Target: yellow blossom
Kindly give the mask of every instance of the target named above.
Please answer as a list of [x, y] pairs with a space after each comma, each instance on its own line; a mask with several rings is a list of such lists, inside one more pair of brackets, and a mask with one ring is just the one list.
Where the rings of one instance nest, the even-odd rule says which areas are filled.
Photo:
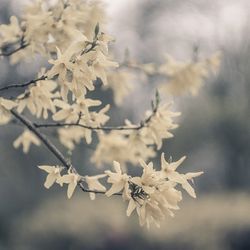
[[29, 149], [31, 145], [32, 144], [36, 144], [34, 145], [40, 146], [41, 142], [40, 141], [33, 133], [28, 130], [26, 130], [13, 142], [13, 146], [16, 148], [17, 148], [22, 145], [23, 147], [23, 151], [24, 153], [28, 153]]
[[71, 198], [78, 183], [78, 181], [82, 178], [77, 174], [73, 173], [69, 171], [68, 174], [64, 175], [57, 179], [57, 181], [60, 185], [67, 184], [68, 184], [67, 195], [67, 196], [69, 199]]
[[10, 100], [2, 98], [1, 96], [0, 99], [0, 125], [3, 124], [4, 124], [8, 123], [11, 119], [11, 113], [9, 111], [13, 108], [17, 106], [18, 105], [14, 102]]
[[106, 194], [108, 197], [114, 194], [119, 192], [124, 188], [126, 184], [128, 179], [128, 175], [122, 173], [120, 164], [118, 162], [114, 161], [113, 164], [115, 171], [116, 172], [112, 172], [108, 170], [104, 172], [107, 174], [108, 178], [107, 182], [112, 184], [111, 188], [106, 192]]
[[[105, 186], [102, 185], [99, 181], [99, 179], [106, 177], [106, 174], [100, 174], [102, 175], [90, 176], [86, 176], [84, 177], [89, 189], [94, 191], [98, 191], [105, 192], [106, 190]], [[88, 194], [90, 195], [90, 199], [93, 200], [95, 199], [95, 193], [91, 192]]]
[[46, 180], [44, 184], [44, 185], [47, 189], [51, 187], [58, 179], [59, 178], [61, 177], [60, 173], [63, 168], [62, 167], [54, 166], [42, 165], [37, 167], [43, 170], [48, 173]]
[[182, 185], [183, 189], [185, 189], [188, 193], [188, 194], [194, 198], [196, 198], [196, 196], [195, 192], [193, 188], [188, 182], [187, 180], [200, 175], [204, 173], [203, 172], [191, 173], [184, 175], [177, 172], [176, 171], [177, 167], [181, 165], [182, 163], [186, 158], [185, 156], [180, 159], [176, 162], [173, 162], [169, 163], [165, 160], [164, 153], [162, 153], [161, 158], [161, 166], [163, 175], [169, 179], [171, 181], [173, 181]]

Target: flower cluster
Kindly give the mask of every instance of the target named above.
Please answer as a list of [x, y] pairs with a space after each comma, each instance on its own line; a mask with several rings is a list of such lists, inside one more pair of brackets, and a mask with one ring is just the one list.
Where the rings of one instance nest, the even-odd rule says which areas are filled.
[[24, 58], [30, 58], [30, 55], [37, 53], [47, 57], [56, 52], [56, 47], [57, 47], [65, 51], [71, 43], [79, 38], [79, 35], [84, 34], [88, 39], [92, 38], [93, 31], [96, 23], [103, 23], [105, 16], [103, 9], [99, 1], [94, 1], [90, 4], [86, 1], [78, 0], [62, 1], [64, 0], [54, 1], [34, 1], [33, 4], [27, 6], [19, 22], [16, 17], [11, 17], [10, 21], [10, 25], [0, 25], [0, 31], [1, 41], [0, 46], [2, 47], [7, 44], [10, 44], [15, 47], [25, 44], [30, 46], [28, 46], [11, 57], [13, 64]]
[[89, 108], [98, 106], [102, 103], [99, 100], [85, 99], [82, 98], [77, 100], [73, 105], [69, 105], [69, 104], [57, 99], [54, 102], [55, 105], [61, 109], [52, 116], [55, 121], [65, 121], [66, 123], [80, 125], [74, 127], [68, 126], [68, 128], [62, 128], [58, 130], [60, 140], [62, 144], [71, 150], [75, 148], [74, 144], [80, 142], [81, 138], [85, 138], [87, 143], [90, 144], [92, 140], [92, 130], [86, 127], [97, 127], [105, 124], [109, 120], [109, 116], [105, 114], [109, 109], [109, 105], [107, 105], [103, 108], [98, 111], [99, 112], [93, 111], [89, 111]]
[[[9, 24], [0, 25], [0, 56], [10, 57], [10, 62], [17, 63], [25, 59], [31, 59], [38, 55], [44, 57], [48, 63], [46, 68], [42, 68], [36, 79], [23, 84], [1, 86], [0, 93], [15, 88], [24, 89], [13, 97], [0, 96], [0, 125], [9, 124], [14, 118], [26, 127], [13, 143], [14, 148], [21, 147], [24, 153], [28, 153], [31, 145], [39, 146], [43, 143], [54, 155], [60, 162], [62, 166], [47, 165], [39, 166], [47, 175], [44, 186], [49, 189], [53, 184], [66, 185], [68, 198], [72, 197], [76, 187], [89, 194], [91, 199], [95, 199], [97, 193], [104, 194], [108, 197], [115, 195], [122, 195], [124, 201], [128, 202], [127, 215], [130, 216], [135, 209], [139, 217], [140, 224], [150, 226], [153, 222], [157, 227], [167, 215], [174, 216], [173, 211], [179, 209], [179, 203], [182, 199], [182, 189], [195, 198], [195, 192], [190, 183], [194, 177], [200, 176], [203, 172], [180, 174], [176, 168], [184, 161], [185, 157], [175, 162], [167, 162], [162, 153], [160, 170], [154, 169], [152, 162], [145, 164], [162, 148], [164, 140], [173, 137], [172, 131], [179, 126], [175, 122], [175, 117], [179, 116], [180, 112], [174, 112], [172, 106], [167, 100], [161, 101], [157, 90], [150, 110], [146, 111], [143, 119], [137, 124], [126, 119], [123, 126], [106, 126], [111, 117], [107, 114], [111, 107], [98, 91], [112, 89], [114, 102], [119, 107], [130, 95], [131, 91], [135, 88], [137, 83], [159, 74], [168, 79], [168, 83], [162, 83], [159, 87], [160, 93], [167, 93], [173, 96], [179, 94], [188, 92], [196, 94], [203, 82], [210, 73], [217, 73], [220, 62], [220, 54], [215, 54], [203, 60], [188, 62], [178, 62], [170, 56], [166, 56], [166, 63], [159, 65], [152, 63], [140, 63], [126, 56], [125, 60], [119, 65], [112, 56], [109, 47], [114, 38], [104, 32], [105, 28], [105, 15], [103, 6], [100, 1], [71, 0], [43, 1], [37, 0], [28, 5], [19, 19], [12, 16]], [[97, 166], [114, 165], [114, 171], [108, 170], [94, 176], [80, 175], [77, 170], [56, 146], [50, 141], [45, 130], [49, 128], [54, 128], [55, 142], [64, 146], [64, 150], [68, 150], [68, 154], [72, 155], [75, 147], [84, 139], [87, 144], [96, 143], [90, 161]], [[130, 165], [142, 166], [142, 175], [133, 177], [123, 171]], [[107, 190], [104, 180], [112, 186]]]
[[[18, 105], [17, 109], [19, 113], [22, 113], [26, 107], [30, 112], [30, 113], [38, 118], [42, 117], [45, 119], [49, 118], [48, 117], [48, 111], [55, 113], [56, 109], [54, 104], [52, 100], [54, 98], [58, 95], [55, 91], [57, 87], [57, 83], [51, 80], [40, 80], [35, 83], [35, 85], [30, 85], [26, 92], [18, 96], [17, 101]], [[44, 72], [46, 71], [43, 68], [41, 72], [38, 76], [38, 78], [42, 77]]]
[[91, 159], [92, 162], [99, 166], [100, 166], [104, 163], [112, 164], [112, 160], [120, 162], [124, 167], [128, 162], [134, 165], [138, 165], [138, 159], [142, 159], [146, 161], [155, 156], [155, 152], [154, 147], [156, 146], [159, 150], [162, 146], [162, 140], [173, 137], [173, 135], [170, 131], [178, 127], [174, 122], [173, 118], [181, 114], [170, 110], [171, 104], [163, 104], [158, 106], [153, 110], [148, 110], [145, 115], [145, 119], [139, 127], [126, 120], [126, 130], [117, 131], [113, 131], [109, 133], [99, 133], [99, 143]]
[[159, 76], [165, 80], [160, 81], [159, 88], [160, 92], [166, 95], [167, 97], [172, 96], [179, 96], [185, 94], [190, 93], [194, 96], [198, 94], [199, 90], [206, 79], [212, 74], [216, 75], [219, 70], [221, 62], [221, 52], [216, 52], [209, 57], [204, 59], [197, 59], [185, 62], [178, 61], [170, 55], [168, 54], [165, 55], [165, 62], [161, 64], [157, 65], [152, 63], [143, 64], [135, 61], [130, 58], [126, 58], [122, 65], [129, 69], [139, 71], [146, 78], [154, 76]]
[[220, 53], [216, 53], [209, 58], [196, 62], [179, 62], [170, 56], [166, 54], [166, 63], [161, 65], [158, 72], [166, 76], [171, 79], [166, 83], [162, 83], [160, 86], [161, 90], [169, 95], [169, 94], [174, 95], [179, 95], [183, 93], [189, 92], [193, 95], [197, 95], [198, 92], [205, 79], [209, 76], [209, 72], [216, 74], [219, 68], [220, 64], [220, 59], [221, 55]]
[[107, 80], [106, 70], [109, 68], [116, 67], [119, 65], [108, 57], [108, 52], [107, 47], [109, 42], [113, 40], [109, 38], [110, 37], [102, 33], [101, 34], [97, 34], [92, 42], [86, 40], [87, 37], [81, 36], [78, 41], [73, 42], [63, 54], [57, 47], [57, 59], [48, 61], [54, 66], [48, 72], [48, 78], [56, 76], [61, 88], [61, 95], [65, 101], [67, 99], [68, 91], [71, 90], [75, 97], [78, 98], [86, 94], [86, 90], [93, 91], [94, 87], [93, 83], [97, 78], [101, 79], [104, 85], [106, 84]]
[[141, 177], [131, 177], [121, 171], [120, 165], [118, 162], [114, 162], [115, 172], [105, 171], [108, 176], [107, 182], [112, 184], [111, 188], [105, 193], [108, 197], [119, 192], [122, 192], [123, 199], [128, 202], [127, 215], [130, 216], [135, 209], [139, 218], [140, 225], [147, 225], [148, 228], [153, 223], [159, 227], [162, 220], [167, 216], [174, 216], [173, 210], [178, 210], [179, 208], [178, 204], [182, 199], [182, 192], [178, 190], [180, 186], [189, 193], [188, 194], [194, 198], [196, 197], [195, 192], [193, 188], [188, 181], [202, 174], [204, 172], [200, 172], [181, 174], [175, 170], [184, 161], [185, 157], [183, 157], [177, 161], [168, 163], [164, 157], [164, 153], [161, 154], [161, 170], [158, 171], [153, 168], [153, 163], [146, 164], [143, 160], [139, 161], [143, 170]]
[[[89, 189], [91, 200], [95, 199], [95, 191], [106, 194], [107, 197], [117, 194], [122, 195], [123, 200], [128, 202], [127, 212], [127, 216], [130, 216], [135, 209], [139, 218], [140, 225], [147, 225], [148, 228], [152, 223], [159, 227], [162, 220], [167, 216], [174, 216], [174, 210], [179, 210], [179, 203], [182, 199], [182, 191], [178, 190], [181, 186], [191, 197], [196, 198], [195, 192], [189, 181], [196, 177], [200, 176], [204, 172], [195, 172], [183, 174], [177, 173], [177, 169], [187, 157], [183, 157], [175, 162], [167, 162], [165, 159], [164, 153], [161, 154], [161, 169], [159, 170], [154, 169], [152, 161], [147, 165], [142, 159], [139, 164], [142, 168], [142, 175], [133, 177], [122, 171], [120, 163], [116, 161], [113, 162], [114, 172], [106, 170], [104, 174], [93, 176], [80, 176], [74, 168], [69, 169], [67, 173], [61, 176], [61, 172], [65, 168], [57, 166], [39, 166], [39, 168], [47, 172], [48, 174], [44, 184], [45, 188], [50, 188], [55, 182], [62, 186], [68, 184], [67, 195], [70, 199], [77, 185], [82, 185], [86, 183]], [[99, 181], [107, 176], [107, 183], [111, 184], [111, 186], [107, 192], [104, 185]]]

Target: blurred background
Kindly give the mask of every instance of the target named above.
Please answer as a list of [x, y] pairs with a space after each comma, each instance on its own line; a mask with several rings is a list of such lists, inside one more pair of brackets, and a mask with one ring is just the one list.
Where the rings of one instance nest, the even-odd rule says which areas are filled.
[[[30, 153], [26, 155], [20, 150], [15, 150], [12, 145], [13, 141], [23, 129], [14, 125], [0, 127], [0, 250], [58, 249], [139, 249], [194, 250], [198, 249], [209, 250], [250, 250], [250, 73], [250, 2], [246, 0], [221, 0], [217, 1], [193, 0], [119, 0], [113, 1], [105, 0], [109, 18], [108, 31], [117, 39], [114, 48], [116, 56], [121, 62], [125, 49], [129, 48], [131, 56], [144, 63], [163, 63], [163, 53], [168, 53], [181, 60], [192, 59], [194, 45], [199, 47], [199, 55], [207, 56], [219, 50], [223, 53], [221, 68], [218, 75], [209, 79], [197, 97], [188, 96], [175, 98], [175, 109], [182, 112], [182, 116], [178, 119], [179, 128], [174, 131], [175, 138], [166, 141], [161, 151], [176, 159], [187, 154], [183, 172], [204, 170], [205, 174], [194, 181], [198, 198], [195, 200], [185, 195], [180, 208], [174, 219], [170, 218], [163, 222], [160, 229], [153, 228], [149, 231], [139, 226], [137, 216], [125, 217], [126, 205], [117, 197], [110, 199], [99, 197], [94, 201], [90, 201], [88, 195], [79, 191], [75, 193], [71, 200], [67, 200], [66, 191], [56, 186], [46, 190], [43, 186], [45, 175], [35, 166], [58, 163], [45, 147], [31, 147]], [[122, 107], [114, 107], [111, 114], [117, 114], [112, 119], [111, 124], [121, 124], [126, 117], [138, 122], [143, 112], [149, 107], [153, 93], [155, 79], [151, 78], [149, 83], [140, 85], [125, 101]], [[42, 62], [38, 61], [10, 66], [7, 59], [1, 59], [0, 64], [0, 84], [21, 83], [33, 78]], [[82, 143], [74, 152], [72, 160], [84, 173], [93, 174], [98, 173], [89, 162], [93, 150]], [[18, 15], [25, 1], [0, 0], [0, 23], [8, 23], [9, 15]], [[98, 94], [108, 102], [112, 104], [112, 93], [108, 91]], [[159, 156], [154, 162], [159, 163]]]

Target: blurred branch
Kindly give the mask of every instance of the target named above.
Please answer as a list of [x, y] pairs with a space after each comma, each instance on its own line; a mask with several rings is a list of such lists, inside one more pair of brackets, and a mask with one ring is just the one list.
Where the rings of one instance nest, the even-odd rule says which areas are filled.
[[[14, 42], [7, 44], [6, 44], [0, 48], [1, 51], [0, 56], [3, 56], [8, 57], [25, 48], [29, 46], [30, 44], [25, 42], [25, 37], [24, 32], [23, 34], [20, 38], [20, 39], [15, 42]], [[7, 50], [11, 47], [15, 47], [17, 44], [20, 46], [9, 51]]]
[[0, 56], [3, 56], [8, 57], [21, 50], [27, 47], [28, 46], [30, 45], [28, 44], [23, 44], [13, 50], [8, 52], [4, 52], [2, 48], [1, 47], [2, 53], [1, 51]]

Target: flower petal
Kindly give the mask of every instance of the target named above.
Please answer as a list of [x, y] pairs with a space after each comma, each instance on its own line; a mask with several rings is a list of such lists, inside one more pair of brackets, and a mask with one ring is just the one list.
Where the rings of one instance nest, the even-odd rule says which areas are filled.
[[128, 217], [129, 216], [131, 215], [131, 214], [137, 206], [134, 200], [132, 199], [130, 199], [126, 213]]
[[71, 198], [75, 189], [77, 185], [77, 183], [73, 182], [71, 182], [68, 186], [67, 195], [69, 199]]
[[48, 175], [44, 184], [45, 188], [49, 189], [54, 183], [56, 180], [56, 175], [52, 173], [53, 174], [48, 174]]

